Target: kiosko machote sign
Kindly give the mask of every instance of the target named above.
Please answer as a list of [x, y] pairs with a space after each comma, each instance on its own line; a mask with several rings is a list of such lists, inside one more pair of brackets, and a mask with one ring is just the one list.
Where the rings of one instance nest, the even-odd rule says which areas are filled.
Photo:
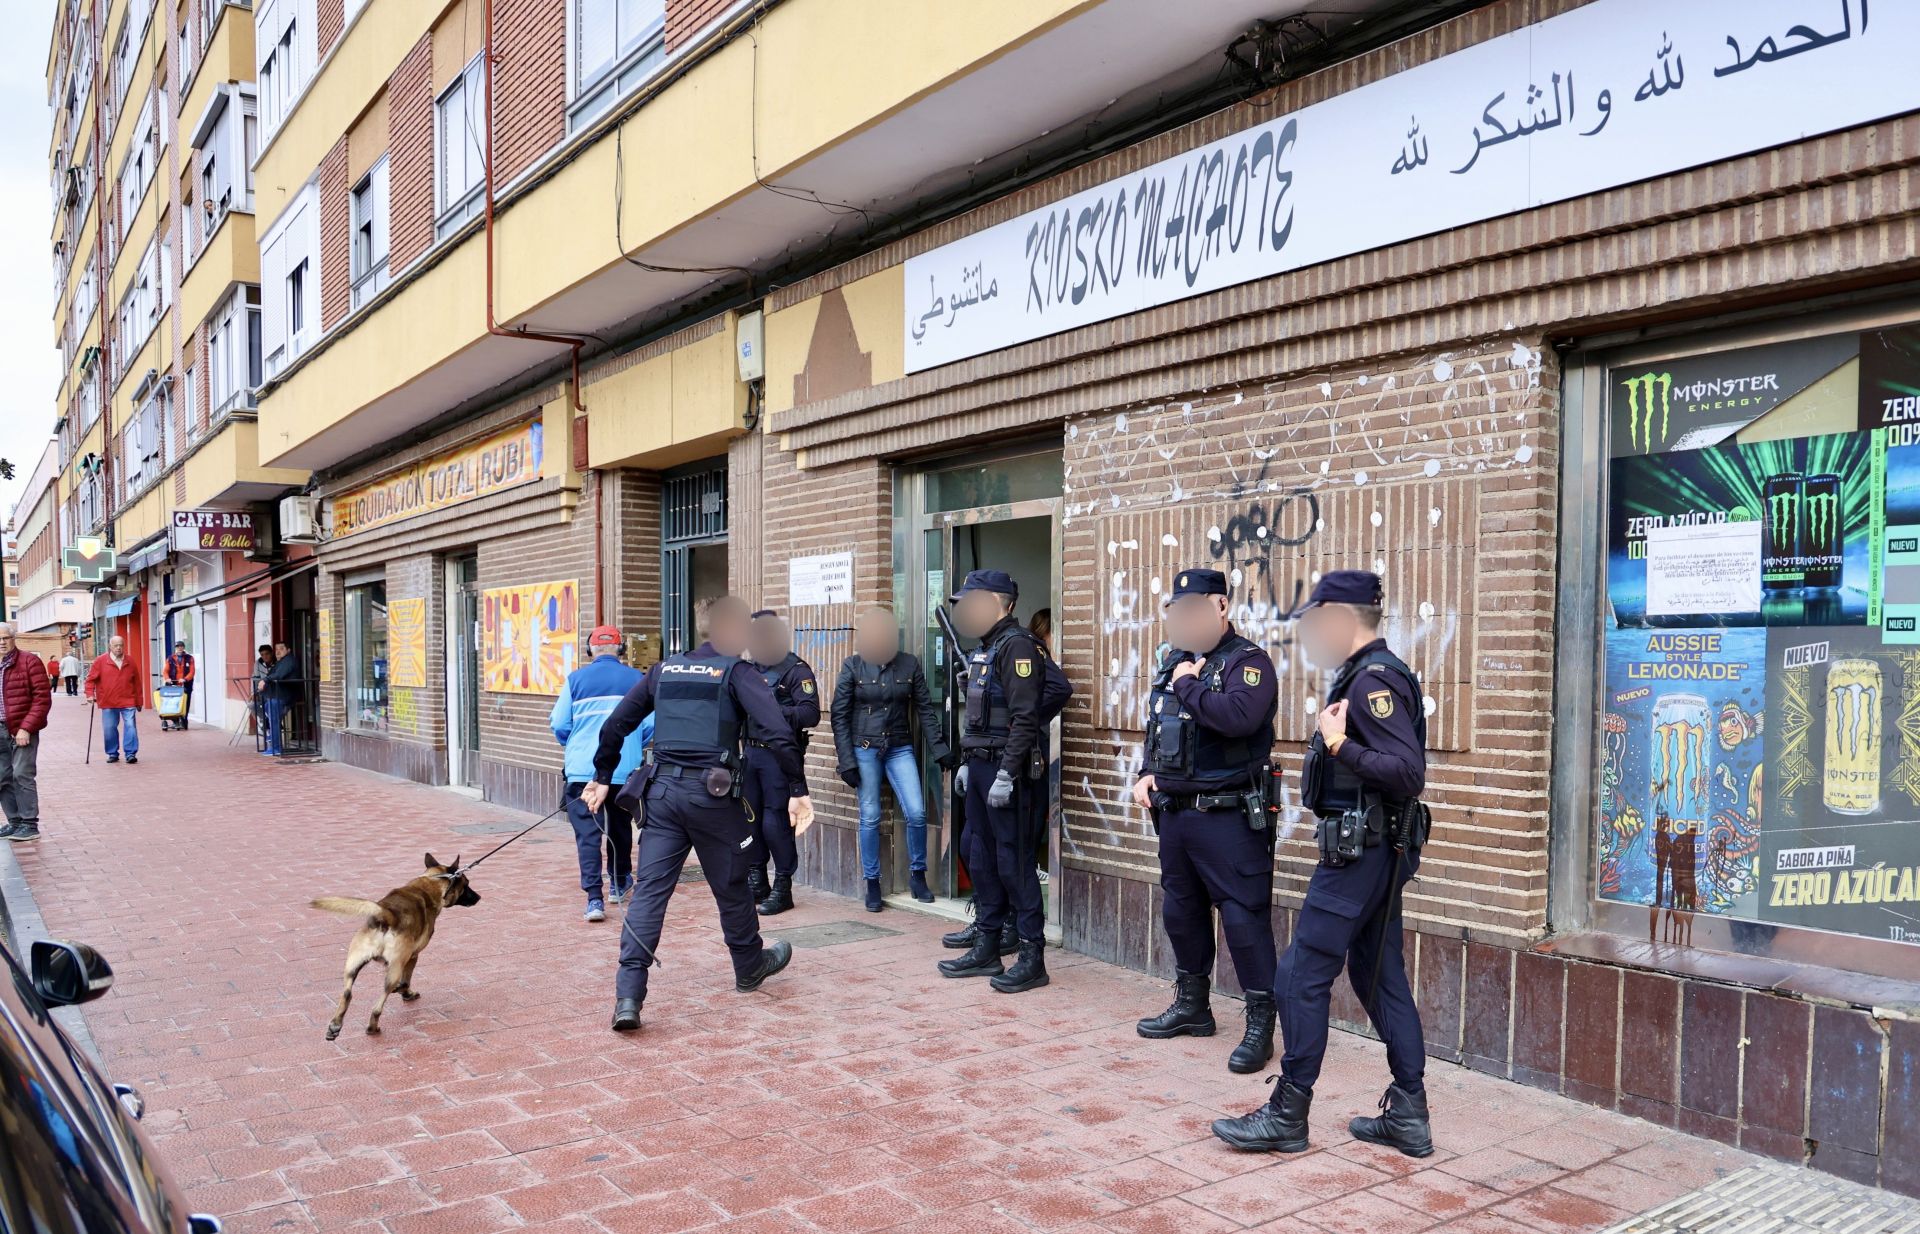
[[905, 369], [913, 372], [1240, 283], [1920, 108], [1920, 75], [1911, 71], [1911, 48], [1920, 44], [1920, 4], [1862, 0], [1598, 0], [1590, 5], [1358, 88], [912, 258], [905, 266]]
[[329, 538], [339, 539], [421, 514], [453, 506], [539, 479], [542, 473], [542, 424], [536, 419], [504, 429], [480, 439], [427, 458], [404, 469], [332, 498], [328, 505]]

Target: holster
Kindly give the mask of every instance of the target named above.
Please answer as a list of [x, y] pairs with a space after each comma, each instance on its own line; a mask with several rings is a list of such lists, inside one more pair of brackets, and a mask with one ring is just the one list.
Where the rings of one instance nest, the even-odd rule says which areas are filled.
[[1431, 832], [1431, 815], [1428, 806], [1417, 798], [1405, 803], [1395, 814], [1388, 826], [1386, 842], [1397, 851], [1420, 851], [1424, 846]]
[[647, 790], [655, 775], [655, 764], [643, 763], [632, 772], [623, 784], [613, 795], [613, 803], [625, 810], [632, 816], [637, 824], [642, 824], [645, 797]]
[[1316, 823], [1316, 839], [1322, 865], [1337, 868], [1359, 859], [1364, 848], [1380, 843], [1384, 821], [1383, 808], [1375, 802], [1368, 805], [1319, 818]]

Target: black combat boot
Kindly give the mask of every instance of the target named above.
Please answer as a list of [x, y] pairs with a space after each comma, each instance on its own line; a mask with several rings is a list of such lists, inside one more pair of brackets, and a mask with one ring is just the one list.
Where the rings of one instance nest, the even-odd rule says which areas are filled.
[[756, 904], [768, 897], [770, 889], [767, 876], [767, 867], [763, 864], [750, 865], [747, 874], [747, 880], [750, 896]]
[[964, 955], [938, 962], [938, 968], [942, 975], [949, 978], [986, 977], [999, 977], [1005, 970], [999, 955], [996, 931], [976, 930], [975, 941]]
[[755, 991], [770, 977], [787, 967], [793, 957], [791, 944], [777, 939], [766, 946], [758, 963], [748, 974], [736, 976], [736, 991], [743, 993]]
[[792, 874], [776, 873], [772, 877], [771, 887], [764, 898], [757, 905], [758, 913], [763, 916], [780, 914], [793, 908], [794, 904], [791, 892]]
[[1213, 1121], [1213, 1133], [1234, 1148], [1243, 1151], [1297, 1153], [1308, 1149], [1308, 1115], [1312, 1098], [1311, 1090], [1298, 1087], [1283, 1077], [1271, 1077], [1277, 1084], [1275, 1092], [1266, 1104], [1242, 1117]]
[[1018, 957], [1013, 966], [1002, 975], [992, 977], [989, 982], [995, 990], [1002, 993], [1017, 993], [1047, 985], [1050, 981], [1044, 962], [1044, 939], [1023, 939], [1019, 941]]
[[1157, 1016], [1140, 1020], [1137, 1025], [1138, 1036], [1150, 1039], [1165, 1039], [1183, 1035], [1210, 1037], [1216, 1032], [1216, 1021], [1210, 1009], [1209, 995], [1210, 983], [1208, 975], [1180, 971], [1176, 977], [1176, 996], [1172, 1005]]
[[979, 928], [977, 923], [970, 923], [962, 929], [944, 934], [941, 941], [944, 948], [957, 950], [971, 949], [979, 938]]
[[998, 952], [1001, 957], [1017, 954], [1021, 945], [1016, 926], [1010, 921], [1001, 928]]
[[1410, 1093], [1396, 1084], [1387, 1089], [1380, 1102], [1380, 1117], [1355, 1117], [1349, 1124], [1350, 1133], [1357, 1139], [1395, 1148], [1409, 1157], [1422, 1158], [1430, 1155], [1433, 1150], [1425, 1091]]
[[616, 998], [616, 1006], [611, 1023], [612, 1030], [623, 1032], [636, 1031], [640, 1026], [640, 1004], [636, 998]]
[[1246, 1025], [1243, 1040], [1230, 1056], [1228, 1069], [1235, 1074], [1250, 1074], [1258, 1071], [1272, 1059], [1274, 1050], [1273, 1041], [1276, 1018], [1276, 1006], [1271, 992], [1248, 991], [1245, 996]]

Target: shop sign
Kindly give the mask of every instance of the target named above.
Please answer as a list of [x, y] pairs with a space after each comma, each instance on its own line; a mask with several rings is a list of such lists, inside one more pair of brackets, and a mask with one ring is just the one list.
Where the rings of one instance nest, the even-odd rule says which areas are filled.
[[1241, 283], [1910, 111], [1920, 106], [1920, 76], [1911, 72], [1910, 49], [1920, 43], [1920, 5], [1846, 0], [1599, 0], [1590, 4], [1295, 111], [908, 259], [904, 279], [905, 370], [914, 372]]
[[361, 487], [341, 493], [328, 501], [328, 537], [337, 540], [430, 512], [444, 509], [538, 480], [542, 474], [542, 423], [535, 418], [425, 459]]
[[78, 537], [75, 543], [64, 548], [62, 555], [62, 567], [73, 573], [77, 582], [100, 583], [117, 569], [117, 552], [100, 537]]
[[233, 551], [252, 552], [256, 546], [255, 531], [251, 513], [221, 510], [175, 510], [171, 517], [172, 546], [177, 551]]

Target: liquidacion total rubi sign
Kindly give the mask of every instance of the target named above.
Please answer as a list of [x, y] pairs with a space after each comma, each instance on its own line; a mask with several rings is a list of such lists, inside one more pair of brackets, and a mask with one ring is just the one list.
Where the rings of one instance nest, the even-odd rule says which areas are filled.
[[328, 538], [340, 539], [412, 517], [457, 505], [538, 480], [542, 473], [542, 423], [535, 418], [427, 458], [404, 469], [333, 497], [328, 504]]

